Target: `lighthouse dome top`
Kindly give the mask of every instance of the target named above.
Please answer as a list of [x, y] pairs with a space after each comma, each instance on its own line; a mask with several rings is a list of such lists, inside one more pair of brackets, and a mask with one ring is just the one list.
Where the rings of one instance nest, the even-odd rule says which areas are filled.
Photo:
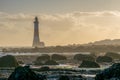
[[38, 21], [38, 17], [36, 15], [35, 20], [36, 21]]

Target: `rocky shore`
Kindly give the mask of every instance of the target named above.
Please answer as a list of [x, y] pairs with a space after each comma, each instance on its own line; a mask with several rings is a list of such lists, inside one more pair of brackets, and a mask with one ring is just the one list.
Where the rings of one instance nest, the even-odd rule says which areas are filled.
[[[44, 54], [37, 56], [39, 55], [7, 55], [0, 57], [0, 80], [32, 80], [36, 79], [34, 80], [113, 80], [115, 79], [120, 80], [119, 76], [120, 72], [120, 64], [115, 62], [116, 58], [118, 61], [118, 55], [120, 55], [120, 54], [108, 53], [110, 54], [106, 53], [104, 56], [96, 55], [92, 53], [90, 54], [75, 54], [70, 56], [66, 55], [56, 54]], [[19, 78], [19, 76], [21, 76], [20, 79]], [[8, 62], [9, 59], [9, 64]], [[108, 67], [105, 67], [106, 66]]]
[[[21, 67], [21, 66], [18, 67], [14, 69], [10, 69], [12, 70], [8, 72], [10, 73], [8, 77], [1, 77], [0, 80], [120, 80], [120, 63], [116, 63], [114, 64], [108, 68], [107, 68], [103, 70], [80, 70], [64, 69], [52, 69], [46, 66], [47, 67], [42, 67], [38, 69], [32, 69], [28, 66]], [[6, 71], [7, 73], [7, 70]]]

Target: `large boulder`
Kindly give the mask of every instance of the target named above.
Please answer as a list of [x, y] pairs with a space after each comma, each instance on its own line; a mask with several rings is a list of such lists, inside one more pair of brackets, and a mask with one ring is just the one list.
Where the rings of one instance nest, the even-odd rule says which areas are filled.
[[58, 65], [60, 64], [53, 60], [49, 60], [47, 61], [46, 61], [44, 65]]
[[43, 65], [43, 63], [49, 60], [50, 60], [50, 56], [46, 54], [44, 54], [40, 56], [34, 61], [35, 66], [36, 65]]
[[61, 55], [57, 54], [53, 54], [51, 57], [51, 59], [57, 61], [62, 60], [66, 60], [67, 59], [66, 56]]
[[114, 64], [108, 68], [104, 70], [96, 75], [95, 80], [120, 80], [120, 63], [116, 63]]
[[45, 61], [50, 60], [50, 56], [48, 54], [44, 54], [40, 56], [35, 60], [41, 61]]
[[97, 56], [96, 62], [102, 63], [103, 62], [112, 62], [114, 60], [110, 57], [106, 56], [99, 56], [98, 58]]
[[120, 59], [120, 54], [113, 52], [108, 52], [104, 55], [107, 56], [108, 56], [114, 59]]
[[80, 64], [79, 68], [99, 68], [101, 66], [99, 64], [93, 61], [84, 61], [86, 60], [82, 61], [81, 66]]
[[17, 67], [19, 65], [15, 57], [11, 55], [7, 55], [0, 58], [0, 67]]
[[93, 56], [89, 55], [80, 54], [76, 54], [74, 57], [75, 60], [83, 61], [84, 60], [91, 61], [95, 61], [95, 58]]
[[13, 71], [15, 72], [11, 72], [13, 73], [8, 77], [8, 80], [45, 80], [41, 77], [40, 77], [29, 68], [29, 66], [24, 66], [26, 67], [18, 67]]

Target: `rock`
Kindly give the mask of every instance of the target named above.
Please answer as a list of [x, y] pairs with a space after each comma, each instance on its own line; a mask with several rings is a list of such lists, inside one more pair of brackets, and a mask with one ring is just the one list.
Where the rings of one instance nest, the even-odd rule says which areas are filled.
[[59, 65], [56, 61], [52, 60], [47, 60], [49, 61], [46, 61], [44, 65]]
[[84, 78], [80, 75], [69, 75], [70, 80], [84, 80]]
[[89, 55], [77, 54], [74, 56], [75, 61], [76, 60], [80, 60], [81, 61], [85, 60], [90, 61], [95, 61], [95, 58], [93, 56]]
[[34, 65], [39, 65], [37, 66], [42, 65], [44, 64], [40, 61], [36, 61], [35, 60]]
[[120, 54], [113, 52], [108, 52], [104, 55], [107, 56], [108, 56], [112, 58], [113, 59], [120, 59]]
[[2, 75], [3, 74], [0, 74], [0, 78]]
[[7, 80], [7, 78], [0, 78], [0, 80]]
[[40, 56], [35, 60], [39, 61], [43, 61], [50, 60], [50, 56], [46, 54], [44, 54]]
[[60, 76], [61, 77], [57, 80], [70, 80], [68, 76], [65, 76], [64, 75]]
[[49, 60], [50, 60], [50, 56], [46, 54], [39, 56], [34, 62], [35, 65], [43, 65], [43, 63]]
[[81, 66], [80, 64], [79, 68], [99, 68], [101, 66], [99, 64], [93, 61], [84, 61], [86, 60], [82, 61]]
[[95, 80], [120, 80], [120, 63], [116, 63], [114, 64], [110, 67], [104, 70], [100, 73], [97, 74], [95, 78]]
[[24, 62], [22, 61], [18, 61], [19, 64], [24, 64]]
[[96, 62], [102, 63], [103, 62], [112, 62], [114, 60], [110, 57], [106, 56], [99, 56], [98, 58], [97, 56]]
[[65, 56], [57, 54], [53, 54], [51, 57], [51, 59], [57, 61], [62, 60], [66, 60], [67, 58]]
[[14, 71], [9, 77], [8, 80], [45, 80], [43, 78], [39, 76], [30, 69], [29, 66], [24, 66], [26, 67], [17, 67]]
[[19, 65], [15, 57], [11, 55], [7, 55], [0, 58], [0, 67], [17, 67]]

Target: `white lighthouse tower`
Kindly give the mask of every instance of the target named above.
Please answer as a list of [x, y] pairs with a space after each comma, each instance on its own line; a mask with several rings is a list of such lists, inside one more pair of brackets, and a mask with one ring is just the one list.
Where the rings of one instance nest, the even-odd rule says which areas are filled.
[[45, 46], [44, 43], [45, 42], [41, 42], [39, 36], [39, 22], [37, 17], [35, 17], [34, 26], [34, 32], [33, 45], [31, 45], [35, 48], [41, 48]]

